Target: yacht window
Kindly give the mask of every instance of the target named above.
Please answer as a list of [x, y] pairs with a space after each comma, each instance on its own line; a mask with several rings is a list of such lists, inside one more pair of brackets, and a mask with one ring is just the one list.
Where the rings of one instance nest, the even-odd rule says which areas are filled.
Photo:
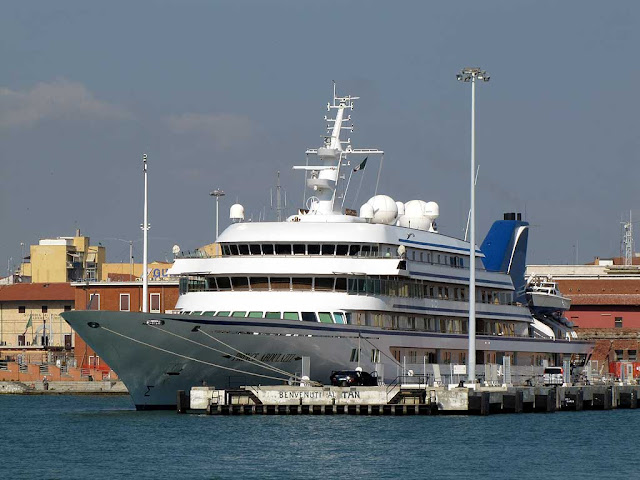
[[307, 246], [308, 254], [309, 255], [319, 255], [320, 253], [320, 245], [318, 244], [310, 244]]
[[294, 255], [304, 255], [305, 253], [305, 245], [303, 244], [294, 244], [293, 247], [293, 251]]
[[313, 322], [317, 322], [316, 312], [302, 312], [302, 321]]
[[215, 312], [213, 311], [204, 311], [203, 314], [203, 316], [215, 316]]
[[216, 279], [217, 285], [219, 290], [230, 290], [231, 288], [231, 283], [229, 277], [217, 277]]
[[238, 247], [240, 255], [249, 255], [249, 245], [245, 244], [239, 244]]
[[360, 245], [351, 245], [349, 248], [349, 255], [352, 256], [357, 256], [359, 253], [360, 249]]
[[424, 262], [424, 253], [422, 252], [420, 252], [419, 256], [419, 260], [420, 262]]
[[275, 251], [276, 255], [291, 255], [291, 245], [289, 244], [276, 244], [275, 247]]
[[300, 320], [298, 312], [284, 312], [283, 318], [286, 320]]
[[281, 319], [281, 312], [266, 312], [265, 317], [267, 319]]
[[269, 288], [269, 279], [266, 277], [251, 277], [250, 280], [251, 289], [254, 290], [268, 290]]
[[262, 318], [263, 316], [263, 312], [259, 311], [252, 311], [248, 313], [248, 318]]
[[231, 316], [234, 317], [244, 318], [246, 315], [246, 311], [234, 311]]
[[234, 244], [232, 244], [231, 243], [230, 248], [231, 255], [239, 255], [238, 250], [238, 246]]
[[312, 286], [312, 278], [299, 278], [296, 277], [292, 278], [292, 289], [295, 290], [311, 290]]
[[249, 245], [250, 253], [253, 255], [261, 255], [261, 248], [260, 244], [251, 244]]
[[230, 311], [220, 311], [218, 312], [217, 312], [216, 316], [221, 317], [228, 317], [230, 315]]
[[344, 314], [341, 312], [333, 312], [335, 323], [340, 324], [344, 324], [346, 323]]
[[249, 288], [249, 282], [247, 277], [231, 277], [232, 284], [233, 286], [233, 290], [237, 291], [248, 290]]
[[370, 246], [368, 245], [363, 245], [361, 251], [361, 256], [369, 256], [370, 254]]
[[334, 255], [335, 253], [335, 245], [325, 244], [323, 244], [322, 247], [322, 255]]
[[321, 323], [333, 323], [333, 320], [331, 314], [328, 312], [319, 312], [318, 315], [319, 319]]
[[336, 255], [341, 256], [345, 256], [348, 254], [349, 250], [349, 246], [344, 244], [338, 244], [336, 248]]
[[462, 269], [464, 266], [464, 258], [460, 257], [459, 260], [459, 265]]
[[334, 282], [334, 278], [320, 277], [316, 277], [315, 280], [315, 284], [314, 289], [317, 291], [332, 291], [333, 289]]
[[262, 244], [262, 251], [264, 255], [273, 255], [274, 253], [274, 248], [272, 244]]
[[425, 319], [422, 317], [418, 317], [416, 318], [415, 319], [415, 329], [418, 330], [425, 330]]
[[227, 256], [231, 255], [231, 253], [229, 245], [225, 244], [223, 244], [222, 247], [222, 252], [223, 256]]
[[336, 278], [335, 285], [335, 290], [338, 291], [343, 291], [343, 292], [347, 290], [347, 279], [345, 278]]
[[270, 281], [272, 290], [290, 290], [290, 278], [288, 277], [271, 277]]
[[371, 248], [371, 255], [372, 257], [376, 257], [378, 256], [378, 252], [379, 250], [378, 245], [372, 245]]
[[217, 290], [216, 282], [215, 281], [215, 277], [209, 277], [205, 280], [207, 284], [206, 289], [210, 291], [214, 291]]
[[198, 316], [202, 315], [202, 312], [200, 311], [193, 311], [188, 314], [192, 316], [194, 315], [198, 315]]

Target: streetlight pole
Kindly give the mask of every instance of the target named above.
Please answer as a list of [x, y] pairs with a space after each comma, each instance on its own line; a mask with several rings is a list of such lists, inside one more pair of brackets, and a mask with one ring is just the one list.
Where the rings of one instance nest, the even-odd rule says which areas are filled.
[[225, 192], [220, 189], [217, 189], [211, 192], [210, 191], [210, 196], [212, 196], [216, 198], [216, 230], [215, 241], [216, 243], [219, 235], [219, 198], [225, 196]]
[[475, 234], [475, 86], [476, 80], [489, 81], [489, 75], [484, 71], [479, 68], [466, 68], [456, 75], [457, 80], [467, 83], [471, 81], [471, 132], [470, 193], [469, 250], [470, 256], [469, 293], [468, 297], [469, 307], [468, 332], [469, 332], [468, 347], [468, 382], [474, 384], [476, 380], [476, 265], [476, 258], [475, 251], [476, 247]]
[[148, 195], [147, 172], [147, 154], [143, 154], [144, 189], [144, 209], [142, 230], [143, 230], [143, 293], [142, 310], [144, 313], [148, 313], [148, 276], [147, 272], [148, 266], [148, 232], [149, 228], [148, 219]]

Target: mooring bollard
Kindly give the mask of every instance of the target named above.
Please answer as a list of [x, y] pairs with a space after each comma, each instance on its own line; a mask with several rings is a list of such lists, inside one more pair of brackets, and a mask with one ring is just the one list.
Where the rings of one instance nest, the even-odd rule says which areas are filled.
[[186, 413], [188, 406], [188, 400], [186, 394], [184, 390], [180, 390], [178, 391], [177, 392], [177, 413], [182, 414]]

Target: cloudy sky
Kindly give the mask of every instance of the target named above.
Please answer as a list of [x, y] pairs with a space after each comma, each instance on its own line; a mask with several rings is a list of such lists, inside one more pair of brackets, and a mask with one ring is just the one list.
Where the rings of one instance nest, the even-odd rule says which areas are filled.
[[[303, 200], [303, 178], [290, 167], [304, 162], [304, 149], [319, 146], [334, 79], [341, 93], [361, 96], [354, 113], [353, 147], [376, 147], [386, 151], [379, 191], [399, 200], [423, 199], [440, 203], [440, 233], [462, 237], [468, 209], [470, 87], [455, 81], [455, 73], [464, 66], [480, 66], [491, 73], [491, 81], [477, 87], [478, 235], [482, 239], [492, 222], [506, 211], [521, 211], [531, 224], [529, 263], [582, 263], [620, 253], [621, 219], [632, 211], [640, 222], [638, 183], [640, 44], [640, 4], [636, 1], [459, 1], [453, 2], [395, 1], [197, 1], [118, 2], [56, 1], [4, 2], [0, 22], [0, 267], [3, 275], [10, 257], [18, 264], [21, 242], [30, 245], [40, 238], [73, 235], [76, 228], [107, 247], [110, 261], [128, 261], [128, 240], [134, 240], [136, 260], [141, 261], [142, 183], [141, 156], [149, 154], [151, 258], [168, 259], [174, 243], [187, 250], [212, 241], [215, 227], [213, 188], [223, 188], [227, 194], [221, 202], [221, 227], [228, 225], [228, 206], [237, 201], [244, 205], [248, 217], [274, 219], [268, 196], [279, 169], [292, 213]], [[346, 202], [357, 209], [373, 192], [378, 165], [373, 157], [364, 172], [361, 195]]]

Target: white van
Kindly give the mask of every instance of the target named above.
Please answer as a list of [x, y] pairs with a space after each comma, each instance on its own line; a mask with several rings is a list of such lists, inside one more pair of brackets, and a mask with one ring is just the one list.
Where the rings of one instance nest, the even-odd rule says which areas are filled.
[[564, 382], [563, 371], [563, 367], [545, 367], [543, 374], [543, 382], [545, 386], [556, 385], [562, 385]]

